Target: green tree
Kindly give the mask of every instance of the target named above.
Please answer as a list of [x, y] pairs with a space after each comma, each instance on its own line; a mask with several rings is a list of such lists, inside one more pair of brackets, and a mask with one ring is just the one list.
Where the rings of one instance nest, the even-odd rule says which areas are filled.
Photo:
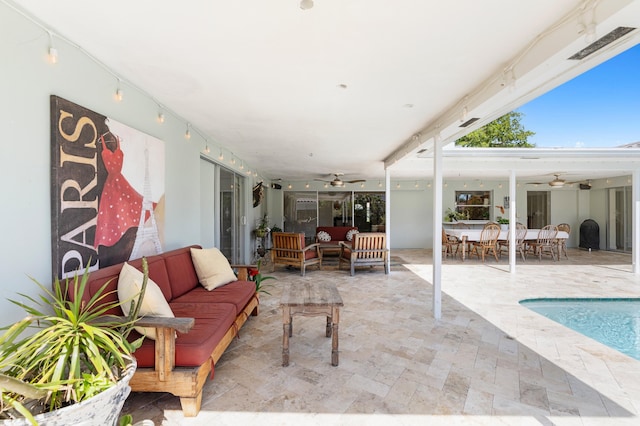
[[513, 147], [528, 148], [535, 147], [535, 144], [529, 143], [528, 138], [536, 133], [526, 130], [521, 123], [522, 113], [513, 111], [508, 113], [479, 129], [474, 131], [459, 139], [455, 142], [456, 146], [471, 147]]

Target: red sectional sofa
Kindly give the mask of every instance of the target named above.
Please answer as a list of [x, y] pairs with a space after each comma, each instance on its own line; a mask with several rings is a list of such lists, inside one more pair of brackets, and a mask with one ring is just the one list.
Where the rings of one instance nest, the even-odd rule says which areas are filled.
[[[248, 266], [233, 266], [238, 272], [238, 280], [209, 291], [200, 285], [192, 260], [190, 249], [202, 247], [193, 245], [146, 258], [150, 277], [160, 288], [176, 318], [142, 318], [137, 325], [156, 328], [157, 340], [145, 339], [141, 347], [134, 352], [138, 367], [130, 383], [132, 391], [159, 392], [168, 392], [180, 397], [183, 412], [186, 417], [196, 416], [200, 409], [203, 387], [209, 375], [213, 376], [214, 366], [250, 315], [257, 315], [259, 301], [254, 282], [248, 281]], [[110, 292], [105, 302], [117, 300], [118, 277], [123, 264], [121, 263], [91, 272], [83, 299], [88, 301], [95, 292], [107, 282]], [[142, 259], [127, 262], [142, 271]], [[109, 313], [123, 316], [123, 312], [118, 309]], [[135, 339], [141, 337], [135, 331], [131, 337]]]

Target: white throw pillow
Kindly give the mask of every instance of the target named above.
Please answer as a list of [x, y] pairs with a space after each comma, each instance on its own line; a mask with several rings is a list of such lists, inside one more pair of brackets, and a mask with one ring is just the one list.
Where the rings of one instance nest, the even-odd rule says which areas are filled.
[[347, 232], [346, 237], [347, 241], [352, 241], [354, 235], [360, 232], [356, 229], [352, 229]]
[[208, 291], [237, 280], [237, 278], [226, 257], [217, 248], [203, 249], [199, 249], [191, 248], [191, 255], [199, 281]]
[[317, 237], [318, 241], [325, 242], [329, 242], [331, 241], [331, 237], [330, 234], [325, 231], [320, 231], [317, 233]]
[[[142, 272], [125, 262], [119, 275], [117, 290], [119, 300], [121, 303], [121, 308], [125, 315], [129, 314], [131, 303], [137, 303], [138, 297], [142, 287], [144, 276]], [[139, 313], [140, 316], [171, 317], [175, 317], [161, 290], [156, 283], [149, 278]], [[155, 340], [157, 335], [154, 327], [135, 327], [136, 331], [149, 338]]]

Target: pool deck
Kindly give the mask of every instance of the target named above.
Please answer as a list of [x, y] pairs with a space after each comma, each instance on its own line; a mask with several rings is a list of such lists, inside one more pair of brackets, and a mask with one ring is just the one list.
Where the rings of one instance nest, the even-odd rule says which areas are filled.
[[[569, 259], [558, 262], [528, 258], [526, 262], [518, 261], [516, 274], [508, 273], [508, 261], [444, 260], [442, 272], [442, 318], [436, 321], [432, 316], [431, 252], [427, 250], [393, 250], [391, 274], [385, 275], [380, 268], [358, 271], [354, 277], [328, 264], [321, 272], [312, 267], [303, 278], [298, 271], [277, 267], [270, 295], [261, 296], [261, 315], [250, 319], [217, 365], [215, 379], [205, 386], [201, 413], [196, 418], [183, 418], [177, 398], [167, 394], [134, 393], [123, 408], [137, 421], [148, 417], [158, 425], [241, 424], [409, 424], [640, 425], [640, 362], [529, 310], [518, 303], [521, 299], [565, 297], [640, 297], [640, 276], [631, 273], [630, 254], [569, 250]], [[340, 366], [330, 365], [331, 340], [325, 337], [324, 319], [311, 317], [297, 319], [291, 341], [290, 367], [281, 367], [282, 319], [279, 306], [282, 284], [307, 280], [335, 282], [345, 303], [340, 317]]]

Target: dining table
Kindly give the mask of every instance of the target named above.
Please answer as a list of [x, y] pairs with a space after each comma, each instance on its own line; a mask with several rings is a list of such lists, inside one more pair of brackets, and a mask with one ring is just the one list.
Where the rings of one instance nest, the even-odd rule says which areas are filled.
[[[466, 260], [466, 253], [467, 243], [470, 242], [480, 241], [482, 229], [467, 229], [458, 228], [454, 229], [445, 229], [446, 235], [456, 237], [461, 242], [462, 248], [462, 260]], [[537, 240], [540, 230], [541, 229], [527, 229], [527, 233], [524, 240]], [[555, 238], [560, 239], [567, 239], [570, 235], [564, 231], [558, 231]], [[498, 240], [507, 240], [508, 236], [508, 230], [501, 230], [499, 235]]]

